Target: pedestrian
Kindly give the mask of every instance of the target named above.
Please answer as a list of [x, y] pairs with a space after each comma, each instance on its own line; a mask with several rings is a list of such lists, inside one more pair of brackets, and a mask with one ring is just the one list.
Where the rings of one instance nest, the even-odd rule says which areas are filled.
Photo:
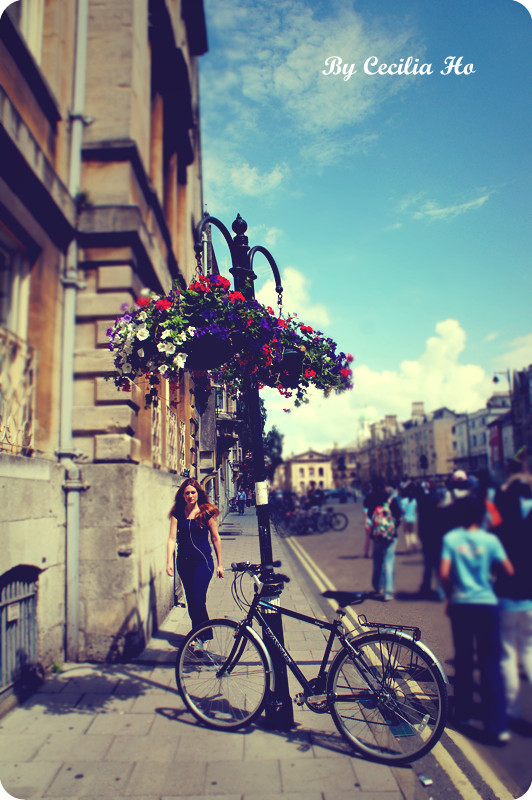
[[[224, 577], [222, 558], [221, 541], [217, 526], [218, 508], [210, 502], [204, 490], [195, 479], [186, 479], [176, 492], [174, 503], [169, 515], [170, 521], [170, 529], [167, 547], [167, 575], [174, 577], [174, 554], [177, 544], [176, 565], [186, 596], [187, 608], [193, 628], [209, 619], [206, 606], [207, 590], [214, 571], [214, 565], [209, 537], [214, 548], [217, 560], [216, 574], [220, 578]], [[204, 641], [213, 637], [211, 632], [207, 631], [201, 636]]]
[[519, 733], [532, 735], [532, 721], [523, 718], [522, 696], [519, 673], [521, 667], [529, 683], [532, 684], [532, 582], [530, 577], [532, 566], [532, 477], [529, 473], [521, 472], [513, 475], [501, 488], [496, 498], [496, 505], [501, 514], [502, 522], [495, 530], [514, 566], [515, 572], [514, 576], [503, 576], [496, 586], [501, 617], [502, 660], [501, 664], [505, 690], [509, 727]]
[[448, 599], [448, 612], [450, 617], [455, 654], [454, 705], [454, 716], [456, 725], [468, 725], [474, 715], [473, 698], [474, 685], [473, 676], [475, 647], [481, 679], [480, 691], [485, 735], [490, 743], [503, 744], [509, 740], [501, 665], [501, 645], [498, 604], [491, 580], [491, 574], [495, 567], [511, 576], [513, 567], [499, 539], [481, 527], [485, 517], [485, 504], [477, 498], [471, 496], [455, 501], [454, 512], [458, 526], [444, 535], [441, 555], [440, 578]]
[[408, 486], [400, 490], [399, 499], [402, 515], [402, 525], [405, 538], [405, 546], [407, 552], [413, 552], [417, 551], [420, 544], [416, 532], [418, 503], [417, 502], [415, 488], [411, 483]]
[[401, 511], [397, 498], [393, 496], [392, 489], [386, 486], [385, 482], [382, 478], [378, 477], [373, 480], [372, 489], [366, 497], [365, 504], [367, 518], [371, 526], [371, 538], [373, 542], [373, 560], [372, 583], [374, 591], [381, 596], [385, 602], [393, 599], [394, 591], [395, 565], [395, 553], [397, 541], [397, 532], [401, 517]]
[[237, 494], [238, 510], [239, 515], [244, 515], [247, 499], [247, 495], [244, 489], [241, 487]]

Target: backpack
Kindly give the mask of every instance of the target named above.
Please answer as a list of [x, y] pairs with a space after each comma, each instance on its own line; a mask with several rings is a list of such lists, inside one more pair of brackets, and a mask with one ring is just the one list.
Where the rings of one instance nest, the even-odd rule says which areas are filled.
[[396, 527], [395, 519], [391, 511], [389, 502], [388, 501], [383, 504], [376, 507], [371, 518], [371, 535], [372, 539], [387, 543], [391, 542], [394, 539]]

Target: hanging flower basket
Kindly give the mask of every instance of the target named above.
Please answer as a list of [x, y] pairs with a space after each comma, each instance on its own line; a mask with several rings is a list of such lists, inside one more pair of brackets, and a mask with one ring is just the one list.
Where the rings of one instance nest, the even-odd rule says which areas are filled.
[[115, 355], [115, 385], [125, 391], [131, 390], [131, 382], [142, 376], [147, 377], [151, 388], [146, 398], [147, 404], [157, 402], [159, 381], [161, 376], [177, 382], [181, 370], [203, 371], [209, 381], [223, 382], [235, 396], [242, 391], [244, 374], [256, 373], [261, 384], [276, 387], [281, 393], [291, 396], [291, 389], [296, 390], [295, 406], [305, 401], [308, 388], [313, 386], [327, 392], [339, 392], [352, 388], [351, 355], [336, 352], [336, 343], [311, 327], [301, 323], [297, 316], [277, 317], [271, 307], [266, 307], [255, 300], [247, 300], [239, 291], [231, 291], [229, 281], [221, 276], [200, 277], [185, 290], [174, 288], [165, 298], [151, 292], [139, 297], [135, 306], [125, 311], [108, 330], [109, 348]]
[[195, 336], [191, 339], [188, 348], [188, 355], [185, 364], [185, 368], [191, 370], [211, 370], [219, 367], [230, 359], [235, 353], [234, 345], [230, 339], [223, 339], [211, 333], [202, 334], [197, 331]]

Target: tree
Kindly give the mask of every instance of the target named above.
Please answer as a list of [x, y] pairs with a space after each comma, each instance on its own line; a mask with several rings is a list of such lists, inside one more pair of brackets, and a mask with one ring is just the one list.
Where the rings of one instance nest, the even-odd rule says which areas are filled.
[[264, 445], [266, 464], [266, 469], [268, 480], [272, 481], [277, 468], [283, 461], [282, 454], [284, 437], [277, 429], [275, 424], [267, 433], [264, 437]]

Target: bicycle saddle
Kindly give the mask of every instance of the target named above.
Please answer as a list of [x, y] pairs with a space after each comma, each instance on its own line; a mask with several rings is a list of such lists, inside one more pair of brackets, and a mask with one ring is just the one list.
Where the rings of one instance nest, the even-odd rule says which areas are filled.
[[367, 598], [367, 593], [363, 592], [358, 592], [338, 591], [328, 590], [322, 593], [322, 596], [326, 598], [335, 600], [341, 607], [345, 607], [349, 605], [361, 604]]

